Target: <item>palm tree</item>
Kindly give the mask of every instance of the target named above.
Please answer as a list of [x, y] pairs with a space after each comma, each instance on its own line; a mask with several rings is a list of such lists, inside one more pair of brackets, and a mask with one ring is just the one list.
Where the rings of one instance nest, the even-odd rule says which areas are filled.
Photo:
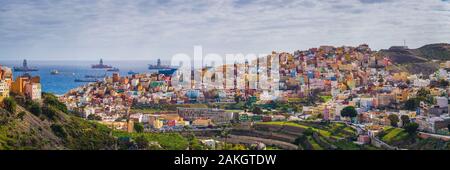
[[228, 136], [229, 138], [230, 130], [228, 128], [229, 125], [228, 124], [222, 127], [220, 136], [223, 138], [225, 138], [225, 142], [224, 146], [225, 146], [224, 150], [226, 150], [227, 142]]

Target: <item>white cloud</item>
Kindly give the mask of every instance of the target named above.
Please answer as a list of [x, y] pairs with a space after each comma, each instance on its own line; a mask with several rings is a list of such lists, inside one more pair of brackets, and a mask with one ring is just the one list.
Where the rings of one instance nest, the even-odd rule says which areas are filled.
[[227, 53], [265, 53], [275, 50], [292, 51], [298, 49], [306, 49], [324, 44], [337, 45], [357, 45], [365, 42], [377, 49], [399, 44], [406, 40], [411, 47], [418, 47], [427, 43], [448, 42], [450, 36], [450, 3], [439, 0], [341, 0], [221, 0], [217, 1], [201, 0], [174, 0], [168, 1], [160, 0], [148, 1], [144, 0], [124, 1], [116, 0], [44, 1], [10, 1], [0, 2], [0, 59], [16, 58], [55, 59], [66, 59], [70, 58], [89, 59], [101, 56], [105, 58], [118, 59], [126, 58], [143, 59], [153, 57], [169, 57], [180, 52], [193, 53], [193, 45], [203, 45], [206, 52]]

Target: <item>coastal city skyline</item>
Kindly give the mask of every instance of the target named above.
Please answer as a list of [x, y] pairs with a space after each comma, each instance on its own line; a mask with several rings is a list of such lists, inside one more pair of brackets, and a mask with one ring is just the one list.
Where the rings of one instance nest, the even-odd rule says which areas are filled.
[[[349, 167], [385, 169], [387, 164], [401, 167], [423, 165], [429, 168], [447, 161], [450, 148], [450, 0], [126, 0], [0, 0], [0, 156], [0, 160], [18, 165], [51, 165], [57, 167], [78, 166], [82, 169], [90, 162], [105, 168], [138, 169], [133, 166], [173, 168], [254, 168], [258, 169], [304, 167], [308, 165], [325, 168]], [[382, 150], [392, 150], [388, 155]], [[28, 151], [40, 150], [29, 155]], [[64, 152], [58, 150], [76, 150]], [[96, 153], [91, 151], [109, 151]]]
[[264, 1], [242, 0], [216, 1], [137, 1], [28, 1], [24, 2], [6, 1], [0, 2], [0, 34], [2, 51], [0, 53], [0, 60], [21, 60], [25, 58], [29, 60], [96, 60], [100, 56], [107, 60], [119, 60], [124, 57], [139, 60], [155, 59], [159, 57], [170, 57], [178, 53], [192, 53], [193, 46], [202, 45], [206, 53], [268, 53], [272, 50], [290, 52], [323, 45], [342, 46], [342, 45], [355, 46], [364, 43], [370, 44], [373, 50], [386, 49], [393, 45], [403, 45], [405, 41], [410, 48], [418, 48], [426, 44], [449, 41], [450, 33], [449, 13], [450, 2], [443, 0], [404, 0], [400, 1], [382, 0], [320, 1], [303, 0], [299, 1]]

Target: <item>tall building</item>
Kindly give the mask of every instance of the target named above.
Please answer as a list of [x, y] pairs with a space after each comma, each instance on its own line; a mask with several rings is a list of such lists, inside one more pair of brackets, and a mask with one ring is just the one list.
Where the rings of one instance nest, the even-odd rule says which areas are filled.
[[25, 85], [25, 94], [29, 99], [34, 100], [40, 100], [41, 98], [42, 93], [41, 89], [41, 85], [40, 83], [36, 83], [30, 82]]
[[12, 71], [11, 69], [7, 67], [2, 67], [0, 64], [0, 104], [5, 98], [9, 97], [11, 83], [12, 75]]
[[11, 92], [16, 94], [19, 95], [23, 95], [33, 100], [40, 100], [41, 98], [41, 90], [40, 77], [38, 76], [32, 77], [29, 75], [22, 75], [24, 76], [17, 77], [15, 81], [12, 83], [11, 88]]
[[24, 95], [25, 88], [25, 84], [29, 81], [29, 78], [24, 76], [20, 76], [22, 77], [17, 77], [15, 81], [12, 83], [11, 90], [12, 93], [20, 95]]

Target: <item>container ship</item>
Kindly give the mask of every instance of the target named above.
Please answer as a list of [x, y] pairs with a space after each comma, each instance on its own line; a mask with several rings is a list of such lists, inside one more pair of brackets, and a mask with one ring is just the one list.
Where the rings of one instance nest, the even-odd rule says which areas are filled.
[[38, 71], [38, 68], [36, 67], [29, 67], [27, 64], [27, 60], [23, 60], [23, 65], [20, 67], [13, 67], [14, 71], [19, 72], [27, 72]]
[[106, 70], [109, 72], [119, 72], [120, 70], [118, 68], [114, 67], [115, 68], [110, 68]]
[[108, 76], [105, 74], [101, 75], [86, 75], [83, 77], [88, 78], [104, 78]]
[[109, 69], [114, 68], [112, 66], [108, 65], [106, 65], [104, 64], [102, 59], [101, 58], [99, 64], [92, 65], [92, 68], [95, 69]]

